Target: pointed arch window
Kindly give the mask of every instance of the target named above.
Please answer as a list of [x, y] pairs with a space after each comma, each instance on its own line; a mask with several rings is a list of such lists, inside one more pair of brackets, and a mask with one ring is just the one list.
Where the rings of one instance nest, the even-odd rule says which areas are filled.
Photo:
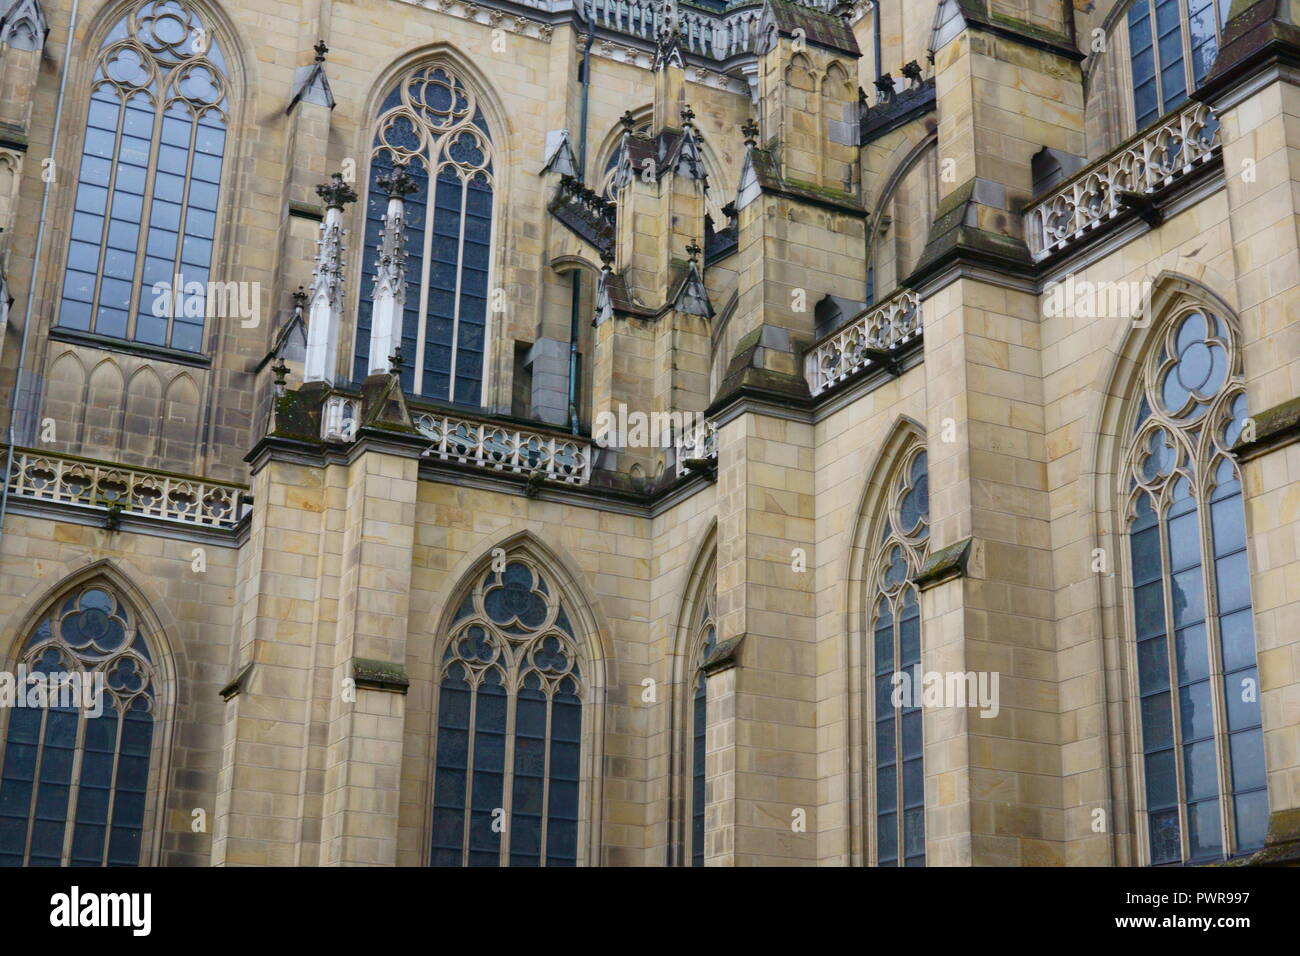
[[402, 161], [418, 186], [405, 202], [405, 226], [408, 261], [400, 346], [407, 361], [402, 370], [403, 387], [414, 395], [476, 407], [482, 402], [486, 346], [494, 191], [494, 152], [488, 126], [473, 90], [447, 66], [430, 66], [412, 72], [393, 89], [383, 103], [376, 127], [366, 208], [365, 238], [354, 372], [357, 381], [366, 378], [372, 310], [371, 291], [377, 271], [381, 229], [388, 201], [377, 180]]
[[[695, 650], [692, 671], [689, 747], [690, 813], [690, 862], [692, 866], [703, 867], [705, 854], [705, 810], [707, 801], [706, 776], [707, 732], [708, 727], [707, 678], [704, 667], [717, 644], [713, 606], [714, 600], [711, 594], [701, 606], [692, 644]], [[714, 572], [710, 571], [707, 579], [712, 580]]]
[[929, 539], [928, 487], [928, 456], [923, 447], [916, 446], [907, 453], [895, 478], [890, 483], [868, 585], [873, 598], [871, 631], [874, 690], [872, 778], [874, 786], [875, 864], [879, 866], [925, 866], [925, 824], [922, 715], [917, 696], [901, 696], [895, 704], [896, 675], [908, 674], [913, 688], [919, 685], [921, 653], [921, 625], [918, 595], [912, 580], [924, 563]]
[[103, 42], [94, 74], [57, 321], [59, 327], [192, 352], [203, 350], [207, 299], [228, 120], [227, 68], [219, 44], [196, 12], [175, 0], [152, 0], [120, 20]]
[[1151, 864], [1210, 861], [1229, 857], [1263, 846], [1268, 810], [1241, 475], [1229, 450], [1239, 436], [1247, 416], [1235, 329], [1221, 316], [1198, 306], [1186, 306], [1169, 323], [1144, 367], [1141, 394], [1124, 474], [1148, 851]]
[[[114, 588], [92, 582], [57, 602], [27, 637], [22, 647], [18, 677], [27, 677], [16, 688], [32, 706], [11, 707], [0, 766], [0, 866], [132, 866], [139, 865], [159, 686], [152, 654], [134, 616]], [[50, 676], [73, 674], [102, 679], [102, 692], [93, 706], [63, 690], [49, 691]]]
[[561, 599], [540, 568], [524, 558], [512, 558], [501, 571], [489, 570], [459, 606], [442, 660], [439, 690], [430, 865], [437, 866], [575, 866], [578, 858], [584, 683], [575, 631]]

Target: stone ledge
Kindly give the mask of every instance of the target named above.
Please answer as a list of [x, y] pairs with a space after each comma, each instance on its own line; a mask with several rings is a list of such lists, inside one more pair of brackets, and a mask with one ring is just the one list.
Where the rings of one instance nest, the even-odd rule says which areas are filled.
[[706, 677], [714, 675], [739, 666], [738, 653], [746, 635], [743, 633], [718, 643], [700, 666]]
[[254, 668], [254, 663], [250, 662], [243, 667], [235, 678], [221, 689], [219, 694], [226, 703], [242, 692]]
[[924, 591], [951, 580], [966, 576], [974, 538], [967, 538], [962, 541], [941, 549], [930, 555], [925, 564], [913, 579], [913, 583], [919, 590]]
[[404, 664], [353, 657], [352, 662], [352, 676], [356, 687], [373, 689], [403, 694], [407, 693], [410, 683]]
[[1231, 450], [1240, 462], [1251, 461], [1300, 440], [1300, 397], [1296, 397], [1250, 417], [1254, 424], [1254, 438], [1249, 441], [1238, 440]]

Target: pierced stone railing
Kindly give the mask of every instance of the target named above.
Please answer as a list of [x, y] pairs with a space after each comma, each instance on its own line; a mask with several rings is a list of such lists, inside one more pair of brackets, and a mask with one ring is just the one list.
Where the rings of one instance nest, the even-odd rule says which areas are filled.
[[683, 430], [675, 439], [677, 476], [681, 477], [689, 472], [686, 462], [693, 459], [697, 460], [716, 459], [718, 454], [716, 426], [713, 422], [701, 419], [696, 423]]
[[[692, 53], [718, 60], [753, 51], [758, 21], [762, 14], [762, 2], [755, 0], [740, 7], [721, 13], [676, 5], [676, 17], [683, 46]], [[591, 18], [598, 27], [652, 41], [658, 36], [664, 9], [663, 0], [592, 0]], [[829, 9], [825, 0], [795, 0], [802, 5], [821, 10]], [[574, 0], [578, 9], [586, 13], [586, 0]]]
[[102, 509], [106, 515], [113, 513], [150, 518], [189, 525], [230, 530], [238, 524], [251, 507], [252, 500], [246, 486], [144, 469], [103, 464], [87, 459], [15, 447], [8, 482], [8, 493], [12, 499], [53, 502]]
[[1080, 171], [1026, 209], [1026, 228], [1029, 247], [1036, 261], [1057, 252], [1106, 223], [1128, 206], [1141, 206], [1141, 200], [1187, 175], [1219, 153], [1221, 146], [1218, 120], [1205, 103], [1190, 102], [1136, 139], [1126, 143], [1107, 159]]
[[918, 294], [910, 290], [901, 290], [887, 301], [866, 311], [813, 346], [805, 357], [805, 377], [812, 395], [816, 396], [877, 362], [883, 353], [889, 353], [909, 343], [921, 334], [921, 312]]
[[585, 439], [568, 438], [515, 426], [432, 412], [416, 412], [411, 416], [416, 428], [433, 443], [424, 453], [424, 457], [521, 475], [531, 475], [539, 472], [549, 479], [574, 485], [586, 485], [590, 480], [593, 461], [592, 448]]

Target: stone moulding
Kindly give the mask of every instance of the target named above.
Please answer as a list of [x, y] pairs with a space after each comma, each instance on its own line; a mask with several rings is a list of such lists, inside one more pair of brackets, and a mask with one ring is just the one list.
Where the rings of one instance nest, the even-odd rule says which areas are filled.
[[16, 447], [8, 481], [10, 499], [56, 503], [81, 509], [91, 509], [108, 519], [115, 514], [156, 520], [170, 524], [234, 531], [251, 510], [252, 502], [247, 486], [154, 470], [121, 466], [92, 459]]
[[372, 689], [401, 694], [406, 694], [410, 684], [404, 664], [354, 657], [352, 661], [352, 674], [356, 687]]
[[925, 564], [915, 576], [913, 582], [919, 590], [925, 591], [951, 580], [966, 576], [974, 538], [967, 538], [963, 540], [936, 551], [930, 555]]

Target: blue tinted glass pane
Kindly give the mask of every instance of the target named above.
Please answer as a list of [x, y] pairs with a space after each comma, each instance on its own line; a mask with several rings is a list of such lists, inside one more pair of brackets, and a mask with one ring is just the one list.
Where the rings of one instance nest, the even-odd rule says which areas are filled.
[[1148, 823], [1151, 848], [1151, 862], [1156, 865], [1180, 861], [1181, 857], [1180, 835], [1177, 810], [1167, 811], [1149, 814]]
[[579, 793], [581, 738], [581, 703], [575, 695], [561, 692], [555, 696], [552, 707], [550, 767], [546, 846], [546, 866], [574, 866], [577, 860], [577, 840], [579, 813]]
[[1177, 801], [1177, 791], [1174, 752], [1169, 750], [1146, 755], [1145, 762], [1148, 805], [1150, 809], [1161, 809], [1176, 805]]
[[1168, 691], [1143, 698], [1141, 702], [1143, 745], [1146, 752], [1164, 749], [1172, 746], [1173, 740], [1172, 714]]
[[1214, 730], [1211, 687], [1209, 681], [1203, 681], [1179, 689], [1181, 730], [1184, 741], [1199, 740], [1212, 737]]
[[1235, 495], [1212, 502], [1211, 508], [1214, 553], [1220, 557], [1245, 548], [1244, 511], [1240, 495]]
[[1230, 735], [1230, 751], [1232, 775], [1231, 787], [1235, 793], [1264, 787], [1266, 783], [1265, 765], [1262, 734], [1261, 729], [1253, 729]]
[[1199, 528], [1198, 519], [1195, 511], [1170, 520], [1168, 526], [1171, 569], [1178, 571], [1200, 564]]
[[1261, 722], [1258, 688], [1258, 676], [1254, 667], [1225, 676], [1224, 687], [1228, 730], [1233, 731], [1259, 726]]
[[1187, 798], [1191, 800], [1213, 797], [1218, 793], [1217, 761], [1215, 741], [1211, 739], [1187, 745], [1184, 749], [1184, 769]]
[[1165, 639], [1162, 637], [1138, 643], [1138, 660], [1140, 691], [1144, 695], [1167, 689], [1169, 685], [1167, 652]]
[[1139, 640], [1164, 634], [1165, 624], [1165, 613], [1162, 581], [1157, 580], [1134, 589], [1136, 632]]
[[1220, 628], [1224, 672], [1230, 673], [1240, 669], [1253, 666], [1255, 662], [1255, 652], [1253, 632], [1253, 619], [1251, 610], [1247, 609], [1221, 617]]
[[1209, 649], [1203, 625], [1197, 625], [1178, 632], [1176, 643], [1176, 653], [1179, 684], [1185, 684], [1204, 679], [1209, 676]]
[[898, 843], [898, 819], [894, 812], [879, 814], [877, 822], [878, 862], [880, 866], [890, 866], [897, 865]]
[[1188, 834], [1190, 859], [1194, 861], [1218, 858], [1222, 856], [1222, 837], [1220, 827], [1219, 800], [1211, 799], [1188, 806]]
[[1242, 550], [1233, 555], [1215, 561], [1216, 578], [1220, 613], [1226, 613], [1250, 606], [1251, 600], [1247, 553]]
[[876, 790], [877, 798], [877, 811], [880, 816], [897, 808], [897, 775], [895, 766], [882, 766], [877, 768], [877, 786]]
[[878, 765], [892, 763], [896, 760], [896, 746], [893, 719], [887, 719], [876, 723], [876, 757]]
[[1266, 834], [1269, 814], [1267, 792], [1263, 790], [1240, 795], [1234, 799], [1236, 841], [1238, 851], [1251, 851], [1263, 846]]
[[[903, 766], [903, 799], [904, 807], [910, 808], [924, 805], [924, 779], [922, 765], [920, 758], [906, 761]], [[915, 715], [919, 717], [919, 712]]]
[[1204, 620], [1203, 582], [1201, 568], [1195, 567], [1173, 575], [1171, 579], [1171, 596], [1173, 604], [1174, 620], [1175, 628], [1198, 623]]
[[137, 697], [123, 719], [116, 783], [114, 790], [112, 825], [109, 840], [108, 862], [110, 866], [138, 866], [147, 788], [149, 757], [153, 732], [153, 722], [143, 697]]

